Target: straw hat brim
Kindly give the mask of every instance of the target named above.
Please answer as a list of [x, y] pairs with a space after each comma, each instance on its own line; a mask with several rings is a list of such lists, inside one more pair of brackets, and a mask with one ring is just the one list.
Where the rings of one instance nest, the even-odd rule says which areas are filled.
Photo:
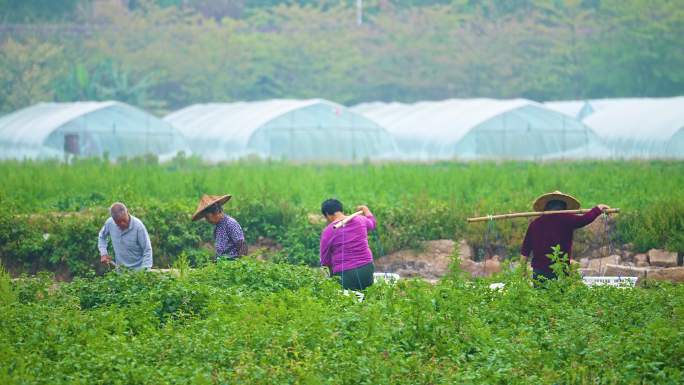
[[550, 201], [555, 200], [559, 200], [565, 202], [567, 206], [567, 210], [576, 210], [580, 208], [580, 202], [574, 197], [568, 194], [565, 194], [559, 191], [555, 191], [555, 192], [544, 194], [536, 199], [533, 205], [533, 209], [538, 212], [544, 211], [546, 204]]
[[196, 211], [192, 217], [192, 221], [196, 221], [202, 218], [208, 208], [215, 204], [222, 205], [229, 201], [232, 197], [231, 195], [225, 195], [221, 196], [214, 196], [206, 200], [204, 196], [202, 200], [201, 198], [200, 204]]

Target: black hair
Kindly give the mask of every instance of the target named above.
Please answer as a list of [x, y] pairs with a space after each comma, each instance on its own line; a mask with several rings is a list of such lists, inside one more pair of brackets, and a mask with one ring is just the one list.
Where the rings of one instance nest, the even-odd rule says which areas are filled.
[[205, 209], [205, 213], [209, 213], [214, 214], [223, 212], [222, 206], [220, 204], [216, 203], [210, 206]]
[[322, 203], [321, 207], [321, 211], [323, 215], [333, 215], [337, 212], [341, 212], [343, 211], [343, 207], [342, 203], [338, 200], [334, 199], [327, 199]]
[[546, 204], [544, 208], [544, 211], [553, 211], [566, 210], [567, 208], [567, 204], [565, 201], [559, 200], [551, 200], [546, 203]]

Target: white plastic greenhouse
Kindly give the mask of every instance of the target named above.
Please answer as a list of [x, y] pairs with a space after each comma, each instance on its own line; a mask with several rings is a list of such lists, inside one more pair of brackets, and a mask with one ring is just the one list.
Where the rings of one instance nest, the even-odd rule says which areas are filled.
[[308, 161], [337, 161], [350, 162], [368, 159], [391, 159], [397, 155], [396, 145], [387, 131], [372, 121], [336, 103], [319, 99], [307, 100], [271, 100], [267, 101], [193, 105], [170, 114], [163, 119], [179, 129], [187, 139], [194, 153], [210, 161], [230, 160], [251, 156], [281, 160]]
[[587, 101], [551, 101], [549, 102], [544, 102], [543, 105], [548, 108], [555, 111], [559, 112], [577, 119], [582, 120], [594, 112], [592, 105]]
[[408, 158], [424, 160], [459, 158], [465, 160], [480, 159], [534, 159], [604, 157], [607, 152], [594, 132], [576, 119], [549, 109], [538, 103], [524, 99], [506, 100], [480, 99], [453, 99], [437, 102], [423, 102], [412, 104], [390, 103], [367, 103], [356, 106], [352, 109], [373, 120], [393, 134], [400, 149]]
[[106, 153], [113, 158], [124, 156], [135, 156], [147, 154], [155, 154], [163, 158], [172, 156], [181, 151], [189, 151], [182, 135], [169, 124], [144, 111], [120, 102], [109, 101], [103, 102], [41, 103], [14, 112], [0, 118], [0, 159], [35, 159], [56, 158], [63, 159], [65, 155], [101, 156]]
[[593, 129], [602, 139], [611, 152], [611, 156], [625, 158], [684, 158], [684, 97], [674, 97], [672, 98], [659, 98], [607, 99], [591, 100], [590, 103], [595, 112], [584, 119], [584, 123]]

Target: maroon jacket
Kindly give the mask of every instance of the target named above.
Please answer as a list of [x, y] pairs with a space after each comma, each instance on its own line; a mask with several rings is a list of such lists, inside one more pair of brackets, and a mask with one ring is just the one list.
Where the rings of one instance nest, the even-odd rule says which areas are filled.
[[531, 222], [528, 228], [521, 250], [522, 255], [528, 257], [532, 252], [532, 265], [533, 269], [547, 272], [552, 272], [551, 265], [553, 261], [545, 255], [552, 253], [552, 246], [560, 245], [562, 252], [571, 256], [573, 237], [573, 230], [586, 226], [595, 220], [602, 212], [598, 207], [594, 207], [591, 211], [583, 215], [567, 214], [566, 213], [543, 215]]

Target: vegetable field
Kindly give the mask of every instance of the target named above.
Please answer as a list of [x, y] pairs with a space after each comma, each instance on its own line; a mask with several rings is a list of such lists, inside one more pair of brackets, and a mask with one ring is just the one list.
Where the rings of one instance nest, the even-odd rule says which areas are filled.
[[[418, 245], [420, 240], [443, 239], [465, 239], [477, 248], [485, 243], [486, 224], [467, 225], [465, 219], [469, 216], [529, 210], [534, 199], [542, 193], [558, 189], [573, 194], [587, 207], [603, 202], [623, 210], [616, 220], [617, 228], [609, 234], [612, 244], [632, 243], [638, 252], [658, 247], [684, 253], [684, 162], [477, 163], [439, 163], [428, 165], [397, 164], [377, 165], [290, 165], [279, 163], [242, 163], [220, 166], [203, 166], [190, 159], [180, 159], [160, 166], [153, 158], [132, 160], [116, 164], [97, 160], [78, 161], [71, 165], [55, 163], [0, 163], [0, 259], [14, 273], [48, 270], [64, 272], [70, 275], [85, 275], [98, 270], [99, 261], [96, 246], [96, 235], [107, 216], [107, 209], [113, 201], [122, 201], [144, 222], [150, 233], [157, 267], [168, 267], [179, 255], [185, 255], [193, 265], [201, 265], [212, 253], [206, 246], [212, 242], [211, 226], [203, 222], [192, 223], [189, 219], [201, 194], [231, 193], [233, 197], [225, 209], [240, 222], [250, 244], [265, 236], [283, 247], [275, 259], [297, 264], [317, 265], [319, 236], [321, 229], [320, 204], [325, 198], [336, 197], [349, 207], [366, 203], [379, 219], [378, 237], [371, 242], [375, 256]], [[524, 219], [497, 223], [495, 240], [512, 257], [516, 257], [527, 223]]]
[[[379, 221], [378, 239], [372, 242], [375, 254], [416, 246], [420, 240], [465, 238], [473, 245], [482, 244], [486, 225], [465, 225], [466, 216], [527, 210], [535, 196], [557, 188], [577, 196], [586, 208], [601, 202], [624, 210], [617, 218], [613, 242], [632, 243], [636, 249], [659, 247], [684, 252], [684, 163], [654, 162], [560, 163], [459, 163], [332, 166], [250, 162], [208, 167], [187, 158], [160, 165], [151, 158], [114, 163], [91, 160], [72, 163], [0, 163], [0, 257], [4, 266], [0, 273], [0, 384], [638, 384], [680, 384], [684, 382], [684, 285], [649, 281], [634, 289], [586, 288], [576, 275], [552, 283], [544, 290], [533, 289], [518, 269], [506, 269], [492, 278], [468, 279], [453, 262], [450, 273], [435, 285], [417, 279], [370, 287], [363, 302], [343, 294], [338, 285], [309, 267], [317, 263], [318, 236], [323, 225], [318, 218], [320, 201], [335, 196], [348, 205], [369, 204]], [[99, 264], [95, 235], [107, 216], [107, 208], [114, 200], [124, 201], [145, 223], [152, 239], [156, 266], [174, 266], [178, 273], [105, 273]], [[233, 193], [225, 210], [240, 221], [251, 244], [267, 237], [282, 246], [267, 262], [248, 257], [236, 262], [209, 263], [212, 226], [188, 220], [201, 193]], [[497, 241], [515, 258], [527, 221], [497, 223]], [[490, 282], [505, 282], [504, 290], [490, 290]], [[72, 282], [55, 282], [54, 275], [73, 278]]]
[[0, 384], [14, 384], [455, 384], [681, 384], [684, 379], [684, 286], [658, 282], [638, 289], [588, 288], [575, 279], [562, 280], [545, 290], [534, 290], [514, 271], [498, 278], [507, 284], [503, 291], [490, 291], [486, 281], [466, 281], [455, 273], [434, 286], [419, 280], [401, 281], [395, 286], [375, 285], [368, 289], [364, 303], [342, 294], [337, 285], [308, 268], [248, 260], [191, 270], [182, 269], [179, 277], [155, 273], [112, 274], [56, 286], [49, 277], [9, 282], [6, 276], [0, 280]]

